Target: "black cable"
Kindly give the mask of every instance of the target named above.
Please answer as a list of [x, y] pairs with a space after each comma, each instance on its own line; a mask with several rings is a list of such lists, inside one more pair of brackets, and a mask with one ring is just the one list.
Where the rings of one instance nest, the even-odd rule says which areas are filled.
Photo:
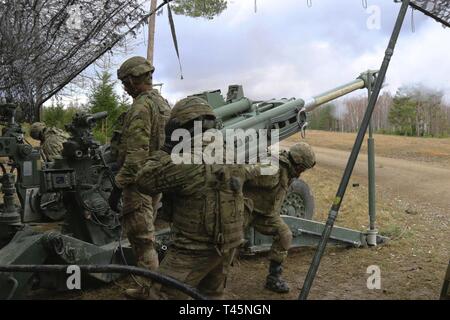
[[[149, 270], [136, 267], [116, 265], [79, 265], [80, 270], [89, 273], [109, 273], [128, 274], [132, 274], [150, 279], [163, 285], [172, 287], [193, 298], [199, 300], [206, 300], [208, 299], [197, 290], [173, 278]], [[68, 265], [0, 265], [0, 272], [57, 272], [66, 273], [67, 271]]]

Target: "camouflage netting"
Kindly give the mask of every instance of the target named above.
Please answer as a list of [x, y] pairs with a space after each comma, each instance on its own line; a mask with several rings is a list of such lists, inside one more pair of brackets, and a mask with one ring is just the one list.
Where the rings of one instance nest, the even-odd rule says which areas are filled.
[[72, 0], [68, 1], [54, 0], [0, 0], [0, 95], [16, 102], [23, 103], [29, 118], [35, 118], [38, 107], [80, 72], [93, 62], [97, 57], [124, 39], [124, 35], [146, 22], [146, 17], [149, 13], [148, 0]]
[[446, 26], [450, 28], [450, 0], [411, 0], [411, 6], [418, 10], [419, 10]]

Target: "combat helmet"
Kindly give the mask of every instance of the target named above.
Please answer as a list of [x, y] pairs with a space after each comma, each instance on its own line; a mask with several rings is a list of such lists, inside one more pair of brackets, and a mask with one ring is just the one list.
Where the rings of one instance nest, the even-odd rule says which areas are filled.
[[315, 153], [314, 152], [309, 144], [302, 142], [300, 142], [291, 147], [289, 151], [289, 155], [291, 160], [297, 165], [302, 166], [306, 171], [306, 169], [310, 169], [314, 167], [316, 163]]
[[47, 128], [46, 127], [45, 123], [41, 122], [35, 122], [37, 123], [33, 123], [30, 129], [30, 135], [33, 139], [38, 140], [40, 140], [42, 136], [43, 131]]
[[143, 75], [147, 73], [153, 73], [155, 69], [148, 59], [143, 58], [145, 57], [136, 56], [131, 58], [130, 58], [123, 63], [120, 67], [117, 72], [117, 76], [120, 80], [124, 80], [126, 78], [130, 76], [134, 77], [138, 77]]
[[196, 119], [202, 119], [208, 118], [212, 120], [216, 120], [216, 115], [214, 114], [213, 109], [204, 99], [198, 97], [192, 96], [183, 99], [176, 103], [172, 110], [171, 115], [169, 121], [176, 122], [179, 126], [183, 126], [187, 124]]

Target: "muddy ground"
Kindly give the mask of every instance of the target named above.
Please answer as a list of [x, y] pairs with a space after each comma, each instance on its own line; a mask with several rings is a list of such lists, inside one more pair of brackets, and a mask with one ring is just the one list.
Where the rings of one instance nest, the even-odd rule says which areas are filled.
[[[390, 241], [385, 245], [373, 248], [350, 249], [346, 248], [328, 248], [322, 262], [310, 295], [310, 299], [438, 299], [450, 256], [450, 195], [450, 139], [430, 139], [387, 136], [376, 136], [377, 150], [377, 222], [380, 234], [390, 237]], [[291, 250], [285, 269], [284, 275], [292, 289], [289, 294], [279, 295], [263, 289], [268, 266], [267, 256], [242, 257], [235, 263], [228, 281], [227, 297], [231, 299], [296, 299], [314, 254], [315, 248]], [[316, 199], [316, 211], [315, 220], [324, 221], [335, 194], [354, 139], [356, 135], [309, 131], [307, 139], [316, 149], [318, 165], [302, 177], [311, 187]], [[365, 231], [368, 226], [367, 193], [367, 158], [362, 154], [358, 161], [336, 225]], [[123, 299], [122, 289], [132, 284], [131, 279], [124, 279], [115, 284], [98, 289], [68, 294], [57, 294], [39, 293], [35, 298], [92, 299]], [[371, 290], [367, 289], [367, 267], [377, 265], [381, 270], [381, 290]], [[287, 147], [301, 138], [293, 137], [282, 145]]]

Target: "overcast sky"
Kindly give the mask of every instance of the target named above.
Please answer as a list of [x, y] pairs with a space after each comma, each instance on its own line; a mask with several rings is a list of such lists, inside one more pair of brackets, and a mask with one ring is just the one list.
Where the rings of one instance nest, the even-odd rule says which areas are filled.
[[[246, 95], [253, 100], [288, 97], [306, 98], [353, 80], [366, 69], [379, 69], [400, 5], [390, 0], [367, 0], [369, 8], [364, 10], [361, 0], [312, 0], [313, 7], [308, 8], [306, 0], [257, 0], [258, 6], [255, 14], [254, 0], [235, 0], [229, 2], [227, 10], [213, 20], [175, 16], [175, 21], [183, 69], [184, 80], [180, 80], [180, 72], [173, 45], [166, 10], [163, 15], [157, 17], [157, 29], [155, 49], [155, 82], [164, 84], [161, 92], [172, 103], [190, 94], [208, 90], [221, 89], [224, 93], [229, 84], [243, 84]], [[415, 32], [412, 32], [411, 11], [405, 22], [387, 77], [387, 89], [394, 93], [402, 85], [421, 83], [433, 88], [443, 90], [450, 102], [450, 29], [445, 29], [433, 20], [416, 11], [414, 15]], [[367, 24], [375, 18], [380, 8], [380, 28], [368, 28]], [[145, 42], [140, 45], [127, 55], [146, 55]], [[146, 32], [142, 29], [138, 39], [145, 39]], [[115, 56], [116, 63], [127, 57]]]

